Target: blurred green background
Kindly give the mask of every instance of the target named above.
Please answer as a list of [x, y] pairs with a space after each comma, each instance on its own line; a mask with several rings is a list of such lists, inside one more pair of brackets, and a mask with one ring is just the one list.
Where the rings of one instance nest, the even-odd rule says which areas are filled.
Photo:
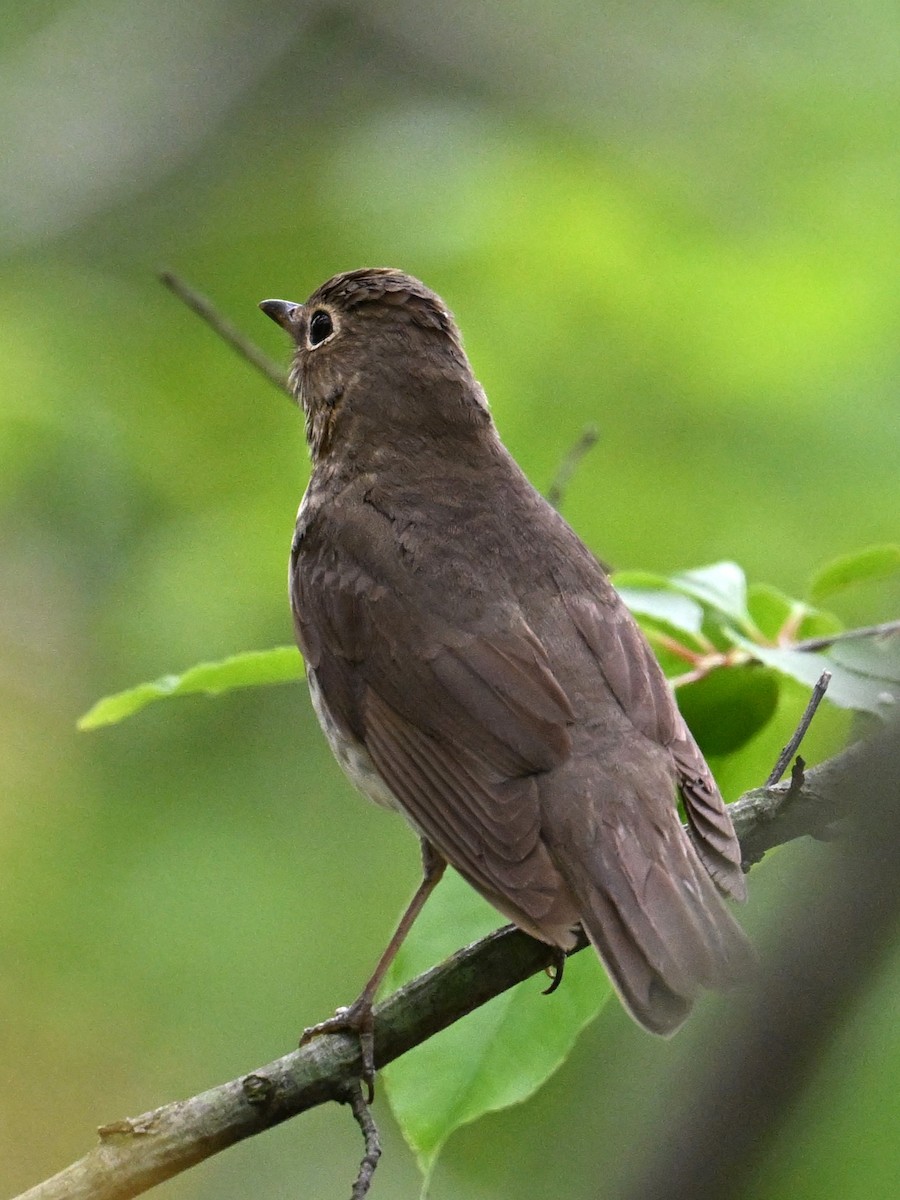
[[[6, 0], [0, 18], [0, 698], [0, 1191], [12, 1195], [86, 1151], [96, 1125], [195, 1092], [287, 1052], [301, 1028], [354, 996], [417, 876], [417, 845], [400, 821], [357, 800], [332, 763], [301, 685], [162, 706], [101, 734], [76, 734], [75, 719], [101, 694], [223, 654], [290, 641], [285, 558], [308, 467], [297, 413], [154, 281], [159, 266], [178, 270], [283, 362], [286, 339], [254, 307], [271, 294], [300, 300], [332, 272], [364, 265], [397, 265], [427, 280], [452, 306], [506, 442], [540, 488], [587, 421], [597, 422], [601, 440], [570, 486], [564, 512], [592, 547], [614, 566], [672, 570], [732, 556], [757, 579], [798, 594], [823, 558], [897, 536], [900, 205], [900, 28], [893, 2], [666, 2], [256, 3], [251, 0]], [[455, 1135], [435, 1173], [434, 1197], [597, 1196], [646, 1108], [702, 1034], [702, 1022], [666, 1046], [639, 1034], [612, 1005], [580, 1041], [570, 1062], [533, 1101]], [[896, 1000], [900, 963], [894, 963], [853, 1021], [759, 1186], [771, 1198], [889, 1195], [899, 1181]], [[343, 1196], [355, 1171], [359, 1136], [344, 1112], [327, 1109], [250, 1142], [164, 1186], [171, 1197]], [[788, 848], [755, 871], [746, 925], [764, 941], [808, 849]], [[415, 1196], [417, 1173], [381, 1098], [386, 1151], [373, 1196]], [[840, 615], [862, 623], [898, 615], [900, 598], [888, 585], [849, 594]]]

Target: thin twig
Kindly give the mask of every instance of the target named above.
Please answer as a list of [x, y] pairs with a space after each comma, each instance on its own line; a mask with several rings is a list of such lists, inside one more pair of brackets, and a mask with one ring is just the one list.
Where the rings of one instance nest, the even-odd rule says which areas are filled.
[[374, 1173], [382, 1153], [378, 1130], [358, 1079], [348, 1085], [346, 1100], [363, 1135], [365, 1148], [357, 1176], [352, 1189], [351, 1200], [363, 1200], [369, 1191]]
[[285, 373], [282, 368], [265, 354], [231, 322], [219, 312], [209, 300], [172, 272], [165, 270], [159, 272], [158, 277], [163, 284], [217, 333], [222, 339], [280, 390], [292, 398]]
[[813, 651], [827, 648], [836, 643], [863, 638], [886, 637], [900, 632], [900, 620], [892, 620], [884, 623], [849, 630], [829, 635], [806, 639], [790, 645], [790, 649], [804, 651]]
[[788, 743], [783, 749], [766, 782], [766, 787], [772, 787], [780, 781], [790, 761], [806, 733], [818, 707], [826, 692], [831, 679], [831, 672], [824, 671], [814, 686], [809, 702], [797, 727]]
[[551, 505], [559, 511], [566, 489], [581, 461], [598, 440], [599, 434], [596, 425], [590, 423], [584, 427], [579, 437], [563, 458], [546, 493], [546, 498]]

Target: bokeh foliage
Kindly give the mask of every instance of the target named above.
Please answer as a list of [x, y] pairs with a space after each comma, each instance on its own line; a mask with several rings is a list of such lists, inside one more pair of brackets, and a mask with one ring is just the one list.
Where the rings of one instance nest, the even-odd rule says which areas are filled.
[[[355, 800], [329, 758], [300, 685], [157, 706], [136, 720], [86, 738], [74, 722], [100, 694], [198, 662], [290, 640], [283, 575], [292, 522], [307, 471], [297, 414], [154, 283], [157, 266], [177, 267], [277, 356], [286, 347], [254, 305], [267, 294], [300, 298], [334, 270], [385, 262], [423, 276], [454, 308], [506, 442], [541, 488], [587, 420], [598, 424], [601, 440], [570, 486], [564, 512], [593, 548], [616, 567], [671, 572], [730, 557], [750, 578], [798, 596], [823, 560], [897, 537], [898, 28], [893, 4], [691, 4], [407, 3], [261, 6], [247, 1], [7, 0], [0, 18], [0, 255], [0, 641], [0, 1022], [4, 1080], [0, 1105], [0, 1187], [9, 1194], [56, 1170], [88, 1145], [94, 1126], [242, 1072], [289, 1047], [301, 1027], [353, 996], [416, 876], [415, 842], [399, 822]], [[702, 1035], [702, 1018], [669, 1046], [644, 1038], [610, 1007], [548, 1086], [529, 1102], [456, 1135], [434, 1177], [435, 1196], [596, 1194], [655, 1095]], [[898, 1178], [896, 961], [848, 1027], [759, 1189], [767, 1197], [862, 1197], [891, 1191]], [[319, 1112], [168, 1185], [171, 1195], [344, 1194], [357, 1144], [343, 1112]], [[757, 869], [745, 922], [758, 938], [775, 937], [797, 861], [818, 851], [792, 847]], [[766, 771], [803, 692], [753, 739], [757, 761], [714, 762], [731, 795]], [[897, 615], [897, 586], [890, 581], [837, 596], [833, 605], [848, 625]], [[415, 1194], [415, 1166], [389, 1125], [380, 1194]], [[834, 744], [827, 722], [809, 752]]]

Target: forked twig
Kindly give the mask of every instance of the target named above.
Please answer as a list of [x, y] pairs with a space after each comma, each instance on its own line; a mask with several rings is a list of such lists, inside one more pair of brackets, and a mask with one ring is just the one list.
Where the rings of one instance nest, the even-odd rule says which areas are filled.
[[810, 699], [798, 725], [789, 741], [782, 751], [766, 782], [765, 787], [772, 787], [780, 781], [790, 761], [797, 750], [808, 729], [818, 707], [826, 692], [831, 679], [831, 672], [824, 671], [814, 686]]

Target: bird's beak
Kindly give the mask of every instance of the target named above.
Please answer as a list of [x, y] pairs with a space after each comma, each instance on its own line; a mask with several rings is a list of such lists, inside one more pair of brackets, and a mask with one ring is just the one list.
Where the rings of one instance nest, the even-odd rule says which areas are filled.
[[288, 332], [292, 332], [292, 327], [296, 322], [295, 312], [303, 307], [295, 302], [278, 299], [267, 299], [259, 303], [259, 308], [269, 317]]

